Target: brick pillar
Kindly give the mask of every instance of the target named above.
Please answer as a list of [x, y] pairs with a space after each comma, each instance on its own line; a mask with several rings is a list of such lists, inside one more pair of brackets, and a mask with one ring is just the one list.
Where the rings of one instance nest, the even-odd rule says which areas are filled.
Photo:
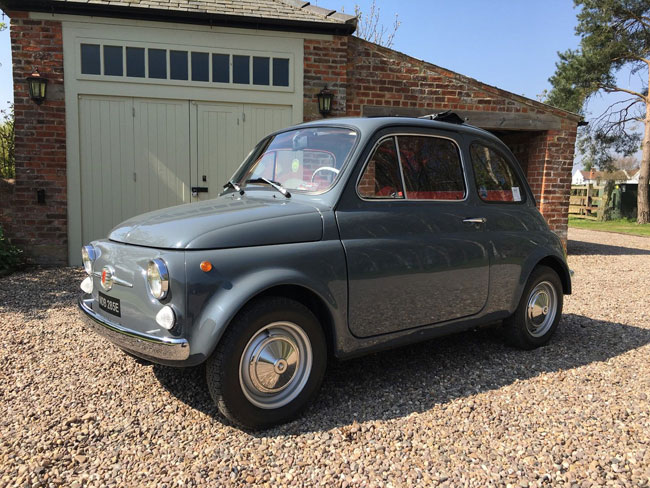
[[338, 117], [346, 115], [347, 75], [347, 66], [348, 58], [347, 54], [348, 42], [348, 36], [334, 36], [333, 40], [304, 40], [304, 121], [321, 119], [323, 115], [319, 114], [317, 95], [326, 85], [334, 94], [331, 117]]
[[563, 120], [561, 129], [543, 132], [532, 138], [529, 151], [527, 177], [540, 211], [547, 221], [551, 229], [559, 236], [566, 248], [568, 224], [568, 213], [576, 132], [575, 124], [567, 120]]
[[[67, 199], [66, 164], [66, 138], [64, 92], [62, 29], [61, 22], [51, 21], [31, 20], [26, 12], [10, 12], [14, 84], [16, 172], [13, 206], [12, 242], [23, 249], [28, 260], [34, 263], [45, 265], [59, 265], [67, 263]], [[49, 79], [47, 98], [40, 107], [30, 99], [26, 78], [37, 68], [42, 77]], [[45, 203], [37, 203], [37, 192], [40, 188], [45, 191]]]

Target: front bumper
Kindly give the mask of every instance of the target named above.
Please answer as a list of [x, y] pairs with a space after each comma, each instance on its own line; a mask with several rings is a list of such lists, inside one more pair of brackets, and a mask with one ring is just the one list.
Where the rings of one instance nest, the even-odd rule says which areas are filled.
[[95, 332], [109, 340], [119, 347], [138, 355], [142, 355], [148, 358], [170, 361], [182, 361], [187, 359], [191, 353], [188, 340], [180, 338], [160, 338], [126, 328], [109, 320], [93, 311], [91, 304], [93, 299], [84, 299], [82, 295], [77, 302], [87, 326]]

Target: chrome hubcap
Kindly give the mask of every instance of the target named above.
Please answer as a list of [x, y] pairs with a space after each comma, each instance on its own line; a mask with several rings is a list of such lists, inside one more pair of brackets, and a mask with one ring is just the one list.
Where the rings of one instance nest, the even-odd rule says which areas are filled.
[[245, 348], [240, 361], [240, 383], [243, 392], [249, 401], [260, 408], [269, 409], [278, 408], [292, 401], [303, 389], [309, 377], [312, 365], [312, 353], [310, 341], [303, 329], [291, 322], [275, 322], [264, 327], [253, 336]]
[[554, 321], [557, 309], [557, 296], [555, 288], [550, 282], [545, 281], [538, 284], [532, 291], [529, 297], [527, 306], [526, 325], [528, 332], [535, 337], [540, 337], [547, 333]]

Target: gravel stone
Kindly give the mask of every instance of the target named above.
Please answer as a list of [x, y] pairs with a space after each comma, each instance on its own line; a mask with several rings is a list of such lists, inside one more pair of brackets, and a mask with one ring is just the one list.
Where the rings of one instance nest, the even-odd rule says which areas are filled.
[[573, 295], [565, 299], [565, 314], [556, 335], [548, 346], [529, 352], [506, 347], [495, 329], [483, 329], [331, 365], [316, 403], [298, 420], [265, 432], [249, 433], [227, 425], [210, 400], [201, 368], [182, 370], [143, 364], [83, 328], [75, 303], [83, 272], [73, 268], [37, 270], [0, 278], [0, 486], [87, 487], [305, 486], [350, 487], [451, 486], [574, 487], [607, 486], [650, 486], [650, 238], [572, 229], [569, 233], [569, 265], [576, 271]]

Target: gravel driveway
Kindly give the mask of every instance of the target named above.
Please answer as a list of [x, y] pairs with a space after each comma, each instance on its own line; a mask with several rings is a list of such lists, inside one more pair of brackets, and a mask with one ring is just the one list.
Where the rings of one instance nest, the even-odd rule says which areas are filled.
[[216, 486], [241, 485], [404, 486], [408, 485], [475, 486], [650, 486], [650, 239], [582, 230], [569, 231], [570, 266], [576, 271], [573, 296], [566, 298], [564, 319], [551, 345], [528, 353], [507, 348], [491, 329], [468, 333], [330, 366], [317, 403], [298, 421], [263, 433], [250, 434], [222, 423], [211, 403], [200, 369], [180, 370], [141, 364], [83, 329], [74, 302], [83, 273], [76, 270], [44, 270], [0, 279], [0, 486]]

